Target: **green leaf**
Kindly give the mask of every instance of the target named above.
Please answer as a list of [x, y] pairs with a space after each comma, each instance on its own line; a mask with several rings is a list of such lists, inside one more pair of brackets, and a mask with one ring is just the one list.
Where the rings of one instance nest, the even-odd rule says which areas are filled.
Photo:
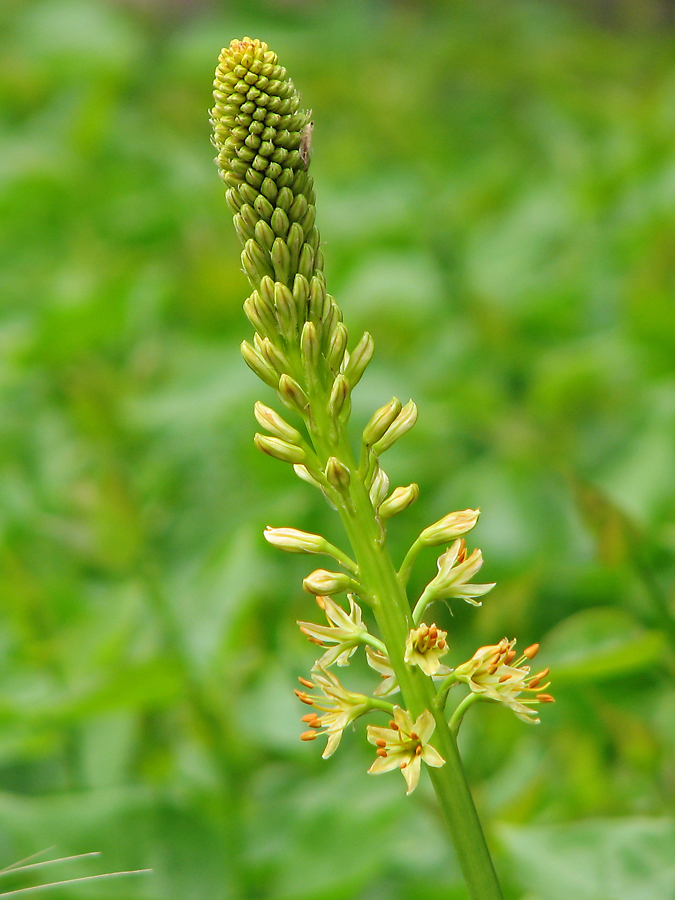
[[557, 685], [593, 679], [598, 680], [621, 676], [653, 666], [661, 659], [665, 646], [665, 639], [661, 631], [644, 629], [624, 610], [608, 607], [599, 607], [580, 611], [561, 622], [550, 631], [542, 643], [542, 658], [551, 669]]
[[521, 827], [502, 825], [499, 830], [501, 838], [510, 854], [523, 887], [549, 900], [671, 900], [675, 894], [675, 822], [672, 818], [654, 819], [636, 818], [600, 820], [546, 827]]

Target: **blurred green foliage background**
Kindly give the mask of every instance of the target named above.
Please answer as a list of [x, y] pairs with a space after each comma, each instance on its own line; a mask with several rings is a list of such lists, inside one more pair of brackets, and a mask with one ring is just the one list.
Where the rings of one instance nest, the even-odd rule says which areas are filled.
[[[329, 763], [299, 740], [301, 708], [291, 691], [315, 658], [294, 621], [314, 615], [299, 583], [312, 561], [276, 553], [260, 537], [264, 525], [292, 525], [342, 538], [323, 500], [280, 463], [259, 457], [252, 445], [254, 400], [270, 398], [239, 358], [238, 344], [250, 333], [240, 308], [248, 289], [209, 141], [210, 84], [220, 46], [247, 33], [277, 50], [315, 116], [313, 169], [330, 287], [355, 338], [367, 327], [376, 339], [376, 358], [355, 395], [354, 430], [393, 395], [419, 403], [419, 425], [383, 460], [394, 484], [420, 483], [420, 501], [389, 529], [399, 559], [420, 528], [454, 508], [482, 507], [475, 539], [487, 558], [482, 574], [499, 583], [480, 611], [458, 603], [435, 617], [451, 634], [450, 664], [507, 635], [526, 645], [540, 639], [558, 701], [532, 729], [492, 705], [472, 710], [462, 729], [461, 746], [509, 900], [671, 900], [675, 895], [675, 35], [672, 5], [653, 2], [306, 0], [4, 0], [0, 10], [0, 470], [0, 864], [56, 844], [60, 853], [104, 850], [103, 868], [153, 866], [154, 876], [59, 891], [58, 896], [169, 900], [460, 900], [466, 896], [441, 832], [428, 782], [406, 800], [400, 776], [367, 777], [371, 751], [358, 728]], [[419, 591], [436, 569], [431, 551], [415, 570], [413, 586]]]

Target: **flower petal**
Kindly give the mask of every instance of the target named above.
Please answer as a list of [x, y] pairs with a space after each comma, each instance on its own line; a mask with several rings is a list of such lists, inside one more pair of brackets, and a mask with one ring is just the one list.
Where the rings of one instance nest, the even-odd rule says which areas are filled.
[[445, 764], [445, 760], [443, 759], [435, 748], [428, 744], [422, 747], [422, 758], [427, 765], [434, 767], [440, 767]]
[[408, 764], [400, 770], [401, 771], [406, 781], [407, 787], [406, 795], [409, 795], [414, 790], [418, 783], [420, 775], [421, 764], [421, 760], [420, 756], [414, 755]]

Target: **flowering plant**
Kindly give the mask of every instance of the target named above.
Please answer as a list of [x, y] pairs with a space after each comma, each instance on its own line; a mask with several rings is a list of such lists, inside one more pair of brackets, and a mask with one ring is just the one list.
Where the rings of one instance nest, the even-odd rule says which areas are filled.
[[[348, 436], [352, 394], [372, 357], [375, 343], [367, 332], [348, 350], [349, 336], [339, 306], [327, 291], [316, 213], [313, 180], [309, 172], [313, 126], [310, 113], [300, 109], [299, 94], [275, 55], [264, 42], [247, 38], [234, 41], [221, 52], [214, 83], [213, 141], [235, 228], [243, 244], [242, 263], [253, 290], [243, 306], [255, 336], [240, 347], [246, 363], [276, 395], [296, 424], [262, 403], [255, 404], [255, 416], [264, 432], [254, 436], [261, 452], [293, 466], [297, 476], [322, 493], [339, 514], [351, 547], [349, 554], [318, 535], [287, 528], [266, 528], [265, 539], [286, 552], [328, 555], [341, 570], [315, 569], [302, 583], [325, 613], [328, 625], [299, 622], [302, 632], [323, 651], [296, 696], [313, 710], [303, 716], [302, 741], [327, 736], [323, 757], [334, 754], [347, 727], [363, 716], [386, 714], [389, 726], [367, 725], [367, 738], [376, 748], [370, 774], [401, 770], [409, 794], [416, 788], [424, 761], [449, 828], [472, 900], [496, 900], [502, 896], [454, 739], [467, 708], [479, 699], [503, 704], [527, 722], [537, 722], [533, 707], [554, 699], [540, 687], [548, 669], [531, 676], [528, 664], [538, 649], [534, 644], [517, 659], [513, 640], [478, 649], [470, 660], [452, 669], [440, 661], [452, 651], [445, 632], [423, 619], [434, 600], [462, 599], [476, 607], [495, 584], [472, 582], [484, 563], [480, 549], [468, 553], [465, 538], [478, 522], [479, 510], [453, 511], [421, 532], [397, 569], [385, 543], [387, 522], [415, 502], [420, 491], [416, 483], [391, 489], [381, 456], [416, 423], [417, 407], [394, 398], [375, 412], [363, 431], [357, 455]], [[350, 692], [330, 669], [334, 664], [345, 668], [362, 645], [369, 665], [383, 678], [370, 695]], [[421, 548], [443, 546], [437, 572], [414, 605], [408, 599], [407, 582]], [[446, 708], [450, 689], [461, 684], [470, 689], [447, 720]], [[360, 603], [370, 609], [378, 635], [365, 623]], [[334, 597], [348, 591], [349, 612]], [[400, 694], [397, 706], [384, 698]]]

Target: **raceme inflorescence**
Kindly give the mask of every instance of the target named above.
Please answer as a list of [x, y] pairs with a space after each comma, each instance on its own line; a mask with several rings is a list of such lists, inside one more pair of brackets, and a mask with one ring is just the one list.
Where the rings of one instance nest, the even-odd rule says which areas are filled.
[[[349, 439], [350, 398], [373, 355], [373, 338], [366, 332], [351, 349], [340, 308], [327, 290], [316, 215], [313, 179], [309, 172], [313, 123], [284, 67], [264, 42], [243, 37], [222, 50], [214, 81], [213, 138], [219, 171], [242, 246], [242, 265], [253, 289], [243, 306], [255, 334], [240, 346], [246, 363], [275, 394], [286, 411], [283, 415], [260, 401], [253, 411], [262, 431], [254, 437], [260, 451], [292, 465], [298, 477], [322, 493], [341, 518], [350, 546], [349, 553], [318, 535], [287, 527], [267, 527], [264, 538], [283, 551], [328, 556], [335, 566], [314, 569], [303, 581], [304, 590], [315, 597], [325, 621], [297, 623], [320, 654], [308, 678], [301, 677], [297, 696], [307, 707], [301, 739], [310, 742], [325, 736], [324, 758], [337, 750], [346, 727], [363, 717], [373, 717], [365, 732], [374, 749], [371, 774], [401, 770], [409, 794], [415, 789], [425, 762], [453, 839], [472, 899], [490, 900], [501, 895], [457, 750], [456, 733], [468, 708], [479, 701], [503, 704], [524, 722], [537, 723], [536, 707], [554, 700], [546, 691], [548, 669], [532, 673], [529, 666], [539, 647], [533, 644], [518, 655], [512, 639], [479, 648], [469, 660], [452, 666], [452, 641], [428, 616], [434, 601], [463, 600], [477, 607], [495, 584], [475, 582], [483, 563], [480, 549], [467, 550], [466, 539], [478, 520], [479, 510], [454, 511], [421, 532], [397, 568], [386, 545], [387, 522], [416, 501], [420, 491], [416, 484], [391, 488], [381, 462], [382, 455], [416, 423], [417, 407], [394, 398], [373, 413], [355, 453]], [[413, 603], [406, 594], [409, 577], [421, 549], [441, 547], [437, 572]], [[355, 693], [344, 685], [333, 669], [345, 669], [357, 652], [362, 652], [377, 676], [370, 694]], [[449, 716], [445, 709], [452, 689], [466, 689]]]

